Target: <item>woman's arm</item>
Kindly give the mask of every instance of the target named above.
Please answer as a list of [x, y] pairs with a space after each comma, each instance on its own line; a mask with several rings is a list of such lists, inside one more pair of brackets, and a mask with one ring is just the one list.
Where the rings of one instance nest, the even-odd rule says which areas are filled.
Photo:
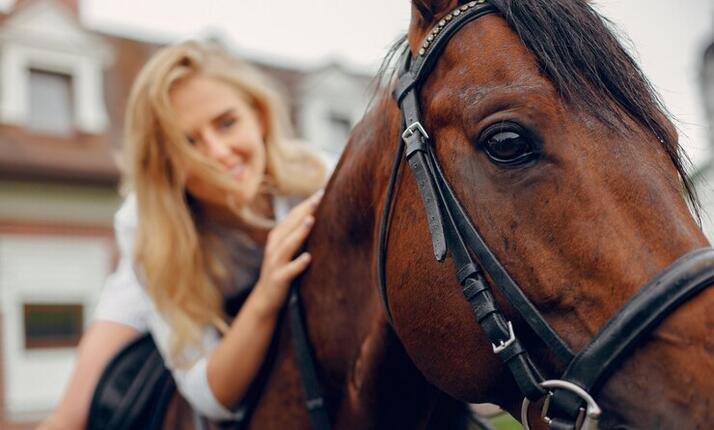
[[236, 407], [242, 399], [262, 364], [270, 344], [275, 328], [277, 316], [286, 299], [290, 282], [307, 268], [310, 262], [310, 254], [304, 253], [293, 260], [293, 257], [307, 236], [314, 222], [313, 213], [319, 202], [321, 194], [316, 194], [293, 209], [280, 224], [273, 229], [269, 234], [259, 281], [234, 320], [229, 330], [208, 358], [207, 369], [207, 381], [217, 401], [229, 409]]
[[132, 263], [133, 243], [136, 227], [136, 203], [134, 195], [130, 195], [124, 202], [114, 217], [115, 236], [120, 252], [120, 260], [116, 270], [107, 278], [94, 313], [93, 320], [84, 333], [78, 347], [74, 369], [62, 398], [53, 413], [40, 424], [39, 430], [61, 429], [66, 430], [79, 430], [85, 428], [92, 396], [100, 374], [119, 349], [141, 333], [148, 330], [146, 319], [149, 311], [149, 304], [135, 275]]
[[93, 321], [84, 334], [78, 348], [77, 359], [72, 375], [63, 397], [54, 412], [39, 425], [38, 430], [80, 430], [85, 428], [91, 399], [97, 382], [101, 373], [109, 361], [119, 349], [140, 333], [136, 328], [120, 323], [108, 321]]

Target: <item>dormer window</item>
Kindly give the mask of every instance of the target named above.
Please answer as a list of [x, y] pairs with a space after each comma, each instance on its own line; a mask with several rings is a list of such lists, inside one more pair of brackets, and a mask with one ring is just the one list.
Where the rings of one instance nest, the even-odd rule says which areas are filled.
[[73, 81], [71, 75], [35, 69], [30, 69], [29, 76], [29, 103], [28, 128], [35, 132], [66, 136], [74, 133], [74, 122], [72, 89]]
[[113, 50], [99, 36], [84, 29], [70, 12], [58, 2], [37, 1], [28, 4], [11, 15], [0, 27], [0, 108], [0, 123], [24, 127], [36, 132], [64, 135], [76, 133], [103, 134], [110, 124], [104, 100], [104, 69], [112, 62]]

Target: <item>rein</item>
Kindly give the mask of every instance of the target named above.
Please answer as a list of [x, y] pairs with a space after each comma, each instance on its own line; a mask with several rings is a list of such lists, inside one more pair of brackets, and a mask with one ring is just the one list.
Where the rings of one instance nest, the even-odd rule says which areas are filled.
[[[430, 31], [415, 57], [405, 51], [399, 77], [393, 94], [402, 114], [403, 126], [387, 189], [385, 205], [381, 217], [377, 260], [379, 293], [389, 322], [394, 325], [388, 301], [385, 270], [387, 241], [397, 179], [404, 155], [416, 180], [424, 207], [436, 260], [441, 263], [450, 254], [457, 268], [456, 277], [479, 325], [491, 342], [493, 351], [508, 367], [524, 397], [521, 419], [525, 429], [529, 429], [527, 412], [530, 403], [546, 396], [542, 416], [552, 430], [597, 430], [601, 410], [590, 393], [597, 390], [633, 349], [636, 343], [642, 340], [667, 316], [714, 281], [714, 249], [708, 247], [693, 251], [679, 258], [641, 289], [611, 317], [585, 348], [575, 354], [553, 329], [504, 268], [473, 225], [445, 177], [433, 149], [433, 143], [421, 121], [419, 110], [419, 91], [449, 40], [466, 24], [485, 15], [499, 11], [485, 0], [478, 0], [464, 4], [451, 12]], [[545, 380], [516, 335], [512, 322], [507, 320], [500, 311], [485, 277], [486, 273], [523, 319], [566, 368], [560, 379]]]

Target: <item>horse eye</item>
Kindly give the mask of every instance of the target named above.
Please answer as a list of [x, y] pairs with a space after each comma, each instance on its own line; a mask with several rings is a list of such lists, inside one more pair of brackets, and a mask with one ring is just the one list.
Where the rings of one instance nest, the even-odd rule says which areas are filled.
[[512, 123], [499, 123], [487, 128], [481, 135], [480, 140], [480, 145], [484, 150], [491, 161], [497, 164], [505, 166], [517, 166], [525, 163], [535, 158], [537, 154], [537, 149], [535, 144], [529, 134], [519, 125]]

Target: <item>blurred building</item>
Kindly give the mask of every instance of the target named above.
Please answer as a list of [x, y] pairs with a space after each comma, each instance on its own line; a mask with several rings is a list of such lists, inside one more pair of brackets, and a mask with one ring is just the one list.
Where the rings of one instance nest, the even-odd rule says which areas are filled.
[[[123, 113], [131, 83], [142, 65], [161, 44], [88, 30], [78, 18], [78, 0], [20, 0], [7, 14], [0, 16], [0, 428], [12, 428], [37, 420], [53, 408], [63, 390], [72, 367], [76, 344], [91, 315], [105, 276], [112, 271], [117, 259], [112, 228], [112, 215], [122, 201], [116, 190], [120, 175], [114, 160], [122, 144]], [[368, 100], [369, 77], [334, 64], [314, 69], [297, 69], [263, 62], [255, 64], [274, 77], [292, 102], [294, 123], [302, 139], [316, 146], [334, 160], [342, 150], [352, 125], [361, 117]]]

